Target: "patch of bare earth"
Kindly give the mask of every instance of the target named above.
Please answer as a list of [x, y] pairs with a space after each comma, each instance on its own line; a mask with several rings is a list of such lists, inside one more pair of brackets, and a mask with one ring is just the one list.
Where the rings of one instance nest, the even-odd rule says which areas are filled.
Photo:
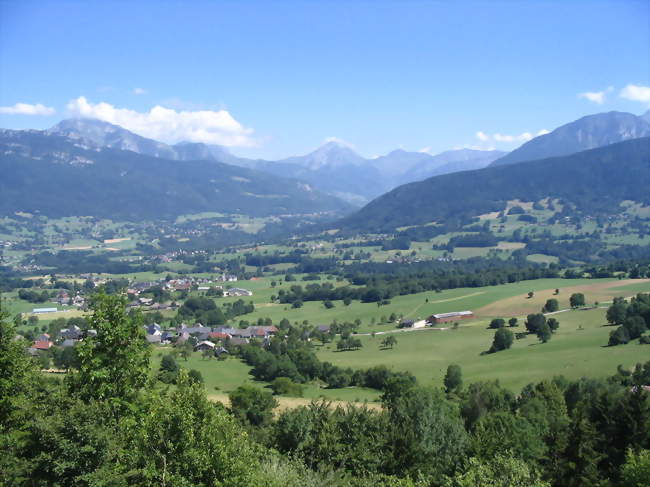
[[497, 301], [475, 310], [475, 315], [479, 317], [492, 317], [519, 316], [531, 313], [540, 312], [547, 300], [553, 298], [558, 300], [560, 309], [568, 308], [571, 294], [576, 293], [584, 293], [587, 304], [592, 304], [596, 301], [608, 301], [621, 294], [616, 288], [632, 284], [650, 283], [650, 279], [627, 279], [618, 281], [600, 282], [590, 284], [564, 287], [559, 289], [559, 294], [555, 295], [555, 289], [535, 291], [533, 298], [528, 298], [527, 293]]

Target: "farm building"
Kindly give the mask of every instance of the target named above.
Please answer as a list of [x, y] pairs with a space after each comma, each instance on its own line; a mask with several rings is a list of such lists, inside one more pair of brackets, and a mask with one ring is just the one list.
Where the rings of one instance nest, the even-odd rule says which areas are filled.
[[48, 313], [52, 312], [56, 312], [59, 310], [55, 307], [51, 308], [33, 308], [32, 313], [35, 314]]
[[432, 315], [426, 320], [430, 323], [435, 323], [433, 324], [451, 322], [456, 321], [460, 319], [470, 319], [474, 318], [473, 311], [461, 311], [459, 312], [451, 312], [447, 313], [435, 314]]

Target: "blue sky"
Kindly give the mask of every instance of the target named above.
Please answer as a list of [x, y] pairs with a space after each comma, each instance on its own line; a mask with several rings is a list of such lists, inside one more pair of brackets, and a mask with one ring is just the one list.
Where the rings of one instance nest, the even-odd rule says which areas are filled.
[[120, 123], [137, 132], [169, 141], [189, 139], [226, 144], [237, 154], [273, 158], [305, 153], [332, 136], [349, 142], [361, 155], [374, 156], [398, 148], [436, 152], [463, 146], [514, 148], [528, 137], [591, 113], [613, 110], [641, 113], [650, 108], [650, 1], [485, 1], [471, 2], [307, 1], [221, 2], [123, 1], [87, 2], [13, 0], [0, 2], [0, 124], [4, 128], [45, 128], [70, 115], [94, 116]]

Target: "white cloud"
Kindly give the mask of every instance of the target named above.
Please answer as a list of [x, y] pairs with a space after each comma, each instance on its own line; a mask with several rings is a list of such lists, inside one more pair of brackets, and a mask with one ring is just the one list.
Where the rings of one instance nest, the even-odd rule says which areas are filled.
[[613, 91], [613, 87], [609, 86], [608, 88], [602, 91], [594, 92], [585, 92], [577, 94], [578, 98], [584, 98], [594, 103], [603, 104], [605, 101], [607, 93]]
[[332, 142], [353, 149], [354, 145], [351, 143], [340, 138], [336, 137], [328, 137], [324, 139], [323, 144], [326, 144]]
[[431, 147], [425, 147], [421, 149], [417, 152], [431, 154]]
[[137, 87], [133, 89], [132, 93], [135, 95], [143, 95], [147, 94], [147, 90], [142, 88]]
[[646, 103], [650, 103], [650, 86], [645, 86], [629, 84], [620, 91], [620, 97], [624, 98], [629, 100], [642, 102]]
[[30, 115], [52, 115], [56, 112], [54, 108], [45, 106], [41, 104], [36, 104], [16, 103], [15, 105], [11, 106], [0, 107], [0, 113], [7, 114]]
[[534, 134], [528, 132], [524, 132], [520, 134], [511, 135], [496, 133], [491, 135], [481, 131], [476, 132], [475, 137], [480, 141], [484, 143], [493, 142], [508, 143], [527, 142], [535, 137], [549, 133], [547, 129], [543, 129]]
[[245, 127], [232, 117], [228, 111], [224, 110], [215, 111], [211, 110], [179, 111], [156, 105], [147, 112], [138, 112], [134, 110], [123, 108], [119, 108], [104, 102], [93, 104], [82, 96], [68, 103], [67, 110], [71, 115], [86, 118], [94, 118], [118, 125], [145, 137], [172, 143], [184, 140], [216, 144], [232, 147], [251, 147], [256, 145], [256, 141], [252, 138], [253, 130]]
[[481, 131], [477, 131], [479, 132], [476, 132], [476, 138], [480, 140], [481, 141], [486, 142], [490, 140], [490, 138], [488, 135]]
[[584, 98], [592, 102], [599, 104], [603, 104], [605, 99], [605, 93], [606, 92], [603, 91], [599, 92], [587, 92], [579, 93], [578, 96], [580, 98]]

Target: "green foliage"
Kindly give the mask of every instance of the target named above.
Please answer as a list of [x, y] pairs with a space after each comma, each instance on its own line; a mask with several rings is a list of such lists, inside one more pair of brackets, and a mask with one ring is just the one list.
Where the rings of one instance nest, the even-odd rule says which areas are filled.
[[456, 391], [462, 387], [462, 371], [460, 366], [456, 364], [450, 364], [447, 369], [446, 375], [445, 375], [444, 380], [445, 392], [450, 393]]
[[505, 320], [501, 318], [496, 318], [490, 321], [489, 328], [493, 329], [497, 329], [501, 328], [505, 326]]
[[303, 397], [304, 388], [301, 384], [297, 384], [290, 379], [286, 377], [276, 377], [271, 384], [271, 388], [275, 394], [280, 395], [285, 395], [295, 397]]
[[364, 407], [359, 408], [352, 406], [332, 409], [326, 401], [314, 401], [306, 407], [302, 406], [282, 413], [274, 427], [274, 446], [281, 452], [295, 454], [313, 468], [323, 467], [328, 468], [343, 468], [361, 475], [379, 471], [386, 460], [385, 450], [387, 441], [385, 432], [390, 428], [386, 414], [373, 412]]
[[442, 487], [547, 487], [551, 485], [544, 481], [523, 461], [509, 455], [509, 451], [504, 454], [499, 453], [491, 459], [482, 461], [472, 457], [469, 461], [469, 465], [466, 471], [446, 480]]
[[569, 439], [568, 444], [560, 459], [561, 469], [564, 473], [563, 484], [567, 487], [586, 487], [596, 485], [602, 480], [598, 465], [603, 456], [597, 449], [597, 443], [599, 439], [598, 433], [586, 413], [584, 408], [580, 403], [577, 407], [569, 428]]
[[650, 450], [644, 449], [637, 453], [632, 450], [628, 451], [625, 464], [622, 466], [621, 473], [621, 487], [650, 487]]
[[516, 415], [504, 410], [498, 410], [488, 413], [481, 417], [476, 424], [472, 439], [474, 451], [477, 457], [483, 460], [489, 460], [497, 456], [504, 451], [509, 451], [512, 456], [524, 460], [530, 465], [537, 465], [546, 453], [546, 446], [537, 432], [534, 424], [527, 419]]
[[453, 472], [460, 463], [469, 448], [469, 440], [456, 406], [444, 398], [441, 391], [423, 388], [410, 388], [387, 404], [390, 427], [387, 452], [390, 452], [390, 473], [405, 473], [415, 476], [419, 473], [440, 481], [443, 475]]
[[510, 411], [514, 405], [514, 397], [512, 393], [499, 385], [498, 381], [491, 381], [489, 382], [480, 382], [472, 383], [463, 395], [463, 399], [461, 403], [461, 415], [468, 431], [473, 431], [475, 425], [481, 417], [490, 412], [501, 411]]
[[495, 333], [492, 345], [489, 350], [490, 353], [492, 353], [508, 349], [510, 348], [514, 340], [514, 334], [509, 330], [505, 328], [499, 328]]
[[109, 399], [117, 401], [126, 400], [135, 396], [146, 383], [149, 371], [150, 348], [146, 344], [144, 330], [139, 316], [132, 318], [125, 313], [125, 299], [116, 295], [97, 294], [93, 298], [90, 306], [93, 312], [89, 325], [98, 332], [96, 336], [87, 338], [76, 347], [79, 363], [79, 372], [69, 377], [70, 388], [82, 398], [102, 400]]
[[245, 385], [239, 387], [234, 391], [229, 394], [230, 408], [234, 416], [244, 423], [256, 426], [262, 426], [267, 425], [271, 422], [273, 409], [278, 406], [278, 402], [273, 397], [272, 393], [251, 385]]
[[[117, 470], [121, 481], [133, 485], [226, 486], [263, 485], [259, 459], [260, 452], [247, 440], [246, 436], [224, 409], [208, 401], [202, 386], [189, 384], [186, 378], [182, 377], [178, 389], [164, 394], [150, 392], [141, 401], [139, 414], [121, 428], [121, 432], [125, 434], [124, 447], [115, 458], [116, 466], [107, 467], [108, 471]], [[100, 469], [93, 477], [98, 482], [104, 474]]]
[[534, 314], [528, 314], [525, 324], [527, 331], [532, 334], [536, 334], [541, 327], [546, 324], [546, 317], [540, 313]]
[[610, 346], [614, 346], [618, 345], [627, 344], [630, 340], [629, 333], [626, 328], [621, 326], [615, 330], [610, 333], [608, 344]]
[[559, 304], [557, 299], [552, 298], [547, 300], [544, 306], [543, 311], [547, 313], [554, 312], [559, 310]]
[[33, 379], [35, 372], [33, 363], [26, 355], [24, 350], [27, 344], [22, 340], [16, 340], [16, 329], [14, 324], [9, 318], [9, 313], [4, 310], [5, 303], [0, 299], [0, 434], [8, 426], [26, 389]]
[[575, 293], [570, 296], [570, 305], [572, 308], [583, 307], [586, 305], [585, 298], [583, 293]]
[[550, 340], [552, 336], [552, 332], [550, 327], [548, 323], [547, 324], [546, 322], [541, 324], [537, 330], [536, 334], [538, 338], [542, 343], [546, 343]]
[[197, 384], [203, 384], [204, 380], [202, 375], [200, 371], [195, 369], [190, 369], [188, 373], [188, 379], [190, 383]]

